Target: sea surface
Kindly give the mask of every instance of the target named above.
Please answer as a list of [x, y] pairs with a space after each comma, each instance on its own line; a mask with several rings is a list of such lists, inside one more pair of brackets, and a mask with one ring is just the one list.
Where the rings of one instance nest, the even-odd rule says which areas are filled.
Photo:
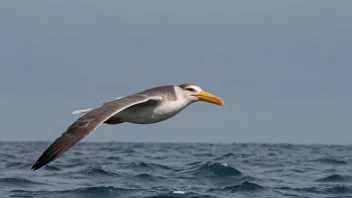
[[301, 145], [279, 144], [190, 144], [168, 143], [81, 143], [50, 164], [36, 171], [30, 171], [31, 166], [48, 146], [50, 142], [0, 142], [0, 197], [32, 197], [39, 198], [44, 197], [77, 198], [104, 197], [155, 198], [190, 198], [267, 197], [352, 197], [352, 145], [341, 146], [337, 145]]

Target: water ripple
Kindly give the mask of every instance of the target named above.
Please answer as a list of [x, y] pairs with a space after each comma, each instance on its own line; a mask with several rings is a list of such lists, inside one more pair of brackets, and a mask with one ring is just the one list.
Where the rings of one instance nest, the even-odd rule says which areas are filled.
[[265, 188], [257, 184], [246, 181], [244, 182], [236, 185], [221, 187], [222, 188], [212, 189], [208, 190], [211, 191], [228, 191], [233, 193], [236, 192], [249, 192], [260, 191], [265, 190]]
[[323, 158], [318, 158], [317, 161], [327, 164], [339, 165], [343, 165], [347, 164], [347, 162], [342, 160], [340, 160], [330, 157], [321, 157]]
[[9, 177], [5, 177], [7, 178], [0, 178], [0, 184], [9, 186], [13, 185], [14, 186], [24, 186], [37, 185], [41, 185], [44, 183], [36, 182], [32, 181], [32, 180], [21, 178]]
[[336, 194], [349, 193], [351, 193], [352, 192], [352, 188], [348, 186], [342, 185], [337, 185], [339, 186], [335, 186], [328, 188], [323, 189], [325, 190], [325, 192]]
[[350, 176], [346, 176], [335, 174], [333, 175], [331, 175], [317, 180], [315, 181], [322, 182], [350, 182], [352, 181], [352, 177]]
[[84, 175], [93, 176], [107, 176], [111, 177], [118, 176], [120, 175], [112, 171], [104, 169], [103, 167], [90, 167], [79, 171], [77, 172]]

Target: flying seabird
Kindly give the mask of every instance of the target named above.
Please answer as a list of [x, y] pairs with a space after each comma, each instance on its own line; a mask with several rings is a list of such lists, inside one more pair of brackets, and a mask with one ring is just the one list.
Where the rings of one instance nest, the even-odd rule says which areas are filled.
[[36, 170], [56, 159], [79, 142], [103, 123], [115, 125], [125, 122], [140, 124], [148, 124], [160, 122], [174, 116], [190, 104], [197, 101], [203, 101], [223, 106], [224, 104], [223, 100], [220, 98], [204, 91], [198, 86], [193, 84], [183, 84], [181, 85], [171, 85], [152, 88], [132, 95], [121, 97], [111, 101], [104, 103], [97, 108], [73, 111], [73, 114], [83, 113], [84, 115], [76, 120], [66, 131], [49, 146], [38, 159], [31, 169]]

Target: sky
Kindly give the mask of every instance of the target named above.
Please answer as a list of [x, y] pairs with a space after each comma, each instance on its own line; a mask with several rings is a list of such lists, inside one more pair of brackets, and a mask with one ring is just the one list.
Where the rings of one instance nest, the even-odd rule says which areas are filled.
[[82, 141], [155, 142], [257, 143], [328, 144], [352, 144], [352, 138], [352, 77], [352, 25], [352, 1], [345, 0], [335, 1], [322, 0], [306, 1], [302, 0], [288, 1], [276, 0], [256, 1], [116, 1], [0, 1], [0, 8], [0, 141], [54, 141], [80, 116], [70, 114], [75, 110], [95, 107], [104, 102], [156, 86], [189, 83], [197, 84], [204, 90], [219, 96], [226, 102], [224, 107], [199, 102], [191, 105], [171, 119], [156, 124], [140, 125], [126, 123], [119, 125], [102, 125]]

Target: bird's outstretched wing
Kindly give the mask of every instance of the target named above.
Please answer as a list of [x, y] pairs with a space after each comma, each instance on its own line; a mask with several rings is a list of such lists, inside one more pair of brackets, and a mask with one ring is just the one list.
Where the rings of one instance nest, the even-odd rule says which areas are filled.
[[149, 97], [145, 95], [139, 94], [129, 96], [125, 97], [108, 102], [104, 103], [100, 106], [90, 111], [86, 114], [81, 117], [77, 120], [58, 138], [50, 145], [38, 159], [32, 168], [33, 171], [38, 169], [54, 160], [59, 157], [65, 152], [75, 145], [91, 132], [93, 131], [109, 118], [119, 112], [127, 108], [137, 104], [141, 104], [150, 101], [157, 101], [161, 102], [162, 98], [157, 96], [155, 97]]

